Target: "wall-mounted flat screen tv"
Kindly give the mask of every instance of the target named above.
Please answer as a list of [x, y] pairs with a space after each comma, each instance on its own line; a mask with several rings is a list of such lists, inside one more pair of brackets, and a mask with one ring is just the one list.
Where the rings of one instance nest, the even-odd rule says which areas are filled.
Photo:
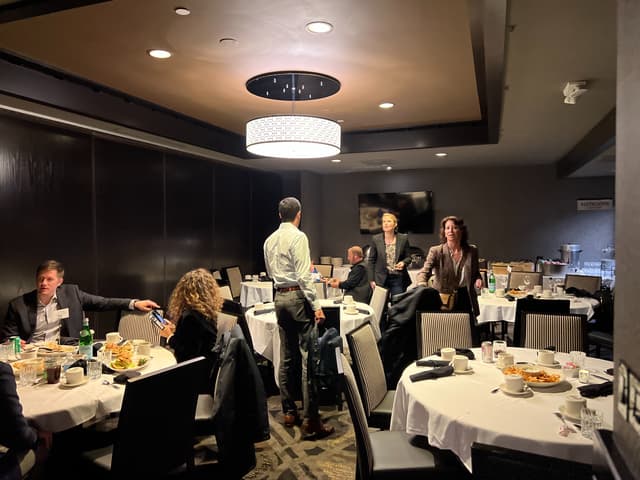
[[398, 231], [404, 233], [434, 233], [433, 191], [421, 191], [419, 192], [385, 193], [370, 193], [358, 195], [360, 224], [360, 234], [373, 234], [382, 232], [381, 223], [383, 213], [388, 212], [395, 214], [398, 219]]

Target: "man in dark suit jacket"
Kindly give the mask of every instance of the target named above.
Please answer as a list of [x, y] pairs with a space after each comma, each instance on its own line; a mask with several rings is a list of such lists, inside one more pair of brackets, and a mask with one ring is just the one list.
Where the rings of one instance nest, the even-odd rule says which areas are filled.
[[334, 288], [339, 288], [344, 290], [344, 295], [351, 295], [356, 302], [368, 303], [371, 297], [372, 290], [368, 278], [367, 270], [363, 261], [364, 257], [363, 251], [360, 246], [353, 246], [348, 249], [347, 254], [348, 261], [352, 266], [347, 279], [341, 282], [335, 278], [329, 279], [327, 283]]
[[19, 296], [11, 301], [0, 334], [0, 342], [9, 337], [17, 335], [25, 341], [44, 340], [59, 335], [63, 337], [78, 337], [84, 316], [82, 310], [95, 311], [136, 309], [142, 311], [149, 311], [154, 308], [161, 308], [154, 301], [117, 298], [106, 298], [81, 291], [77, 285], [67, 284], [63, 286], [64, 268], [60, 262], [53, 260], [47, 260], [37, 267], [36, 280], [37, 289]]

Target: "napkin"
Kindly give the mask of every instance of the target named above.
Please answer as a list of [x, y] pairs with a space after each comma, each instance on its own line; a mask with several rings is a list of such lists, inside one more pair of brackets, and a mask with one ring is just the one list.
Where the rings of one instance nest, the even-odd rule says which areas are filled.
[[68, 368], [76, 367], [80, 367], [83, 368], [85, 377], [87, 374], [87, 364], [86, 360], [82, 359], [78, 359], [70, 365], [69, 366]]
[[410, 375], [410, 380], [413, 382], [429, 379], [436, 379], [441, 377], [450, 376], [454, 371], [453, 366], [443, 366], [441, 367], [437, 367], [431, 370], [425, 371]]
[[255, 310], [254, 308], [254, 315], [259, 315], [274, 312], [275, 310], [275, 308], [267, 308], [260, 310]]
[[114, 377], [113, 381], [117, 384], [126, 384], [127, 380], [141, 375], [141, 372], [137, 371], [128, 371], [121, 373]]
[[601, 396], [607, 396], [613, 394], [613, 382], [611, 381], [601, 383], [597, 384], [591, 384], [578, 387], [578, 389], [583, 397], [591, 398], [595, 398]]
[[416, 365], [419, 366], [439, 367], [448, 366], [450, 363], [450, 361], [442, 360], [429, 360], [424, 359], [416, 361]]
[[[456, 348], [456, 355], [462, 355], [466, 356], [470, 360], [475, 360], [475, 356], [473, 352], [469, 349], [463, 348]], [[433, 355], [440, 355], [440, 351], [439, 350], [435, 352], [434, 351]]]

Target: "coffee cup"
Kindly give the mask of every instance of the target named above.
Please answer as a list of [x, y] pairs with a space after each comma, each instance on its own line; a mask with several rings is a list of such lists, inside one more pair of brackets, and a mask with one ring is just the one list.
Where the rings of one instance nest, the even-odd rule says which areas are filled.
[[456, 351], [455, 348], [445, 347], [440, 349], [440, 355], [443, 360], [449, 361], [453, 360]]
[[133, 346], [137, 348], [137, 354], [139, 355], [150, 356], [151, 352], [151, 344], [149, 341], [142, 339], [136, 339], [132, 341]]
[[495, 292], [495, 296], [501, 298], [505, 296], [505, 289], [501, 288], [496, 288]]
[[550, 365], [554, 364], [555, 360], [555, 352], [551, 350], [540, 350], [537, 355], [537, 359], [538, 363], [543, 364]]
[[466, 371], [468, 368], [468, 357], [467, 357], [463, 355], [454, 355], [452, 362], [453, 364], [454, 371]]
[[581, 413], [581, 409], [586, 406], [586, 399], [579, 395], [571, 394], [566, 397], [564, 407], [565, 412], [568, 416], [576, 418], [580, 418]]
[[352, 295], [344, 295], [343, 299], [343, 303], [347, 304], [348, 305], [354, 303], [354, 300]]
[[510, 366], [514, 365], [515, 360], [513, 354], [505, 352], [500, 352], [498, 355], [497, 366], [502, 369], [506, 368]]
[[539, 295], [542, 293], [542, 285], [535, 285], [534, 284], [533, 289], [534, 294]]
[[524, 380], [521, 375], [514, 374], [504, 375], [505, 383], [504, 387], [508, 392], [515, 393], [521, 393], [524, 389]]
[[347, 313], [353, 314], [357, 313], [357, 308], [355, 304], [356, 303], [352, 303], [347, 305], [346, 310]]
[[248, 274], [245, 274], [244, 278], [246, 282], [247, 281], [251, 281], [252, 279], [252, 275]]
[[122, 341], [123, 339], [119, 333], [117, 332], [110, 332], [106, 334], [106, 343], [109, 343], [116, 344]]
[[71, 367], [66, 370], [66, 384], [70, 385], [81, 383], [84, 378], [84, 371], [82, 367]]
[[552, 293], [550, 289], [544, 289], [542, 292], [542, 297], [545, 298], [550, 298], [552, 297]]

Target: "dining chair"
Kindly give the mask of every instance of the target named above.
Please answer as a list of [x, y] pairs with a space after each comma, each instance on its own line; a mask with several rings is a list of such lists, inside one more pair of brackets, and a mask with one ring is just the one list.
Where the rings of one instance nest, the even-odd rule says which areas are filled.
[[329, 264], [316, 264], [315, 266], [318, 272], [323, 277], [327, 278], [331, 278], [333, 274], [333, 265]]
[[493, 480], [497, 478], [505, 478], [523, 480], [590, 480], [592, 476], [592, 465], [532, 453], [499, 446], [483, 444], [475, 441], [471, 446], [473, 478], [481, 480]]
[[538, 285], [542, 286], [543, 282], [542, 283], [543, 277], [541, 272], [512, 271], [508, 274], [507, 289], [513, 289], [523, 285], [527, 286], [529, 290], [533, 289], [533, 286]]
[[519, 347], [523, 347], [526, 330], [526, 326], [524, 323], [524, 312], [570, 314], [570, 300], [566, 299], [560, 300], [550, 300], [530, 298], [522, 298], [516, 300], [516, 310], [513, 331], [513, 339], [508, 338], [512, 346]]
[[373, 308], [374, 317], [380, 331], [384, 330], [384, 326], [382, 321], [385, 310], [388, 294], [388, 289], [380, 286], [376, 285], [373, 291], [369, 304]]
[[232, 295], [234, 299], [240, 297], [241, 289], [242, 275], [239, 266], [236, 265], [223, 268], [223, 274], [226, 279], [231, 290]]
[[471, 348], [473, 345], [473, 321], [470, 314], [466, 312], [430, 312], [418, 311], [416, 314], [418, 358], [423, 358], [432, 355], [443, 347], [466, 348]]
[[585, 351], [588, 345], [587, 338], [587, 324], [586, 315], [578, 314], [552, 314], [525, 312], [524, 317], [525, 330], [524, 347], [540, 349], [549, 346], [554, 346], [558, 352]]
[[124, 396], [113, 443], [102, 448], [82, 452], [82, 458], [90, 465], [114, 478], [162, 478], [193, 469], [193, 422], [198, 392], [207, 362], [204, 357], [198, 357], [175, 365], [130, 379], [125, 386]]
[[[159, 345], [161, 340], [160, 333], [160, 329], [153, 324], [149, 317], [151, 313], [134, 310], [135, 311], [121, 311], [117, 326], [117, 330], [121, 337], [128, 340], [139, 339], [143, 339], [148, 341], [153, 345]], [[162, 316], [163, 310], [157, 310]]]
[[388, 390], [382, 362], [373, 330], [369, 321], [346, 333], [347, 341], [357, 383], [368, 424], [370, 427], [388, 430], [390, 426], [392, 408], [395, 394], [395, 390]]
[[576, 274], [565, 274], [565, 290], [572, 287], [581, 290], [583, 290], [593, 295], [601, 289], [601, 284], [602, 280], [600, 276], [574, 275]]
[[233, 296], [231, 290], [231, 288], [227, 285], [221, 285], [219, 286], [220, 296], [224, 299], [233, 300]]
[[355, 434], [357, 459], [356, 460], [356, 478], [360, 480], [379, 479], [419, 479], [442, 478], [436, 466], [436, 458], [430, 450], [412, 444], [413, 437], [402, 431], [394, 431], [384, 430], [371, 432], [368, 427], [366, 413], [359, 394], [355, 376], [344, 354], [340, 354], [339, 370], [343, 378], [343, 386]]

